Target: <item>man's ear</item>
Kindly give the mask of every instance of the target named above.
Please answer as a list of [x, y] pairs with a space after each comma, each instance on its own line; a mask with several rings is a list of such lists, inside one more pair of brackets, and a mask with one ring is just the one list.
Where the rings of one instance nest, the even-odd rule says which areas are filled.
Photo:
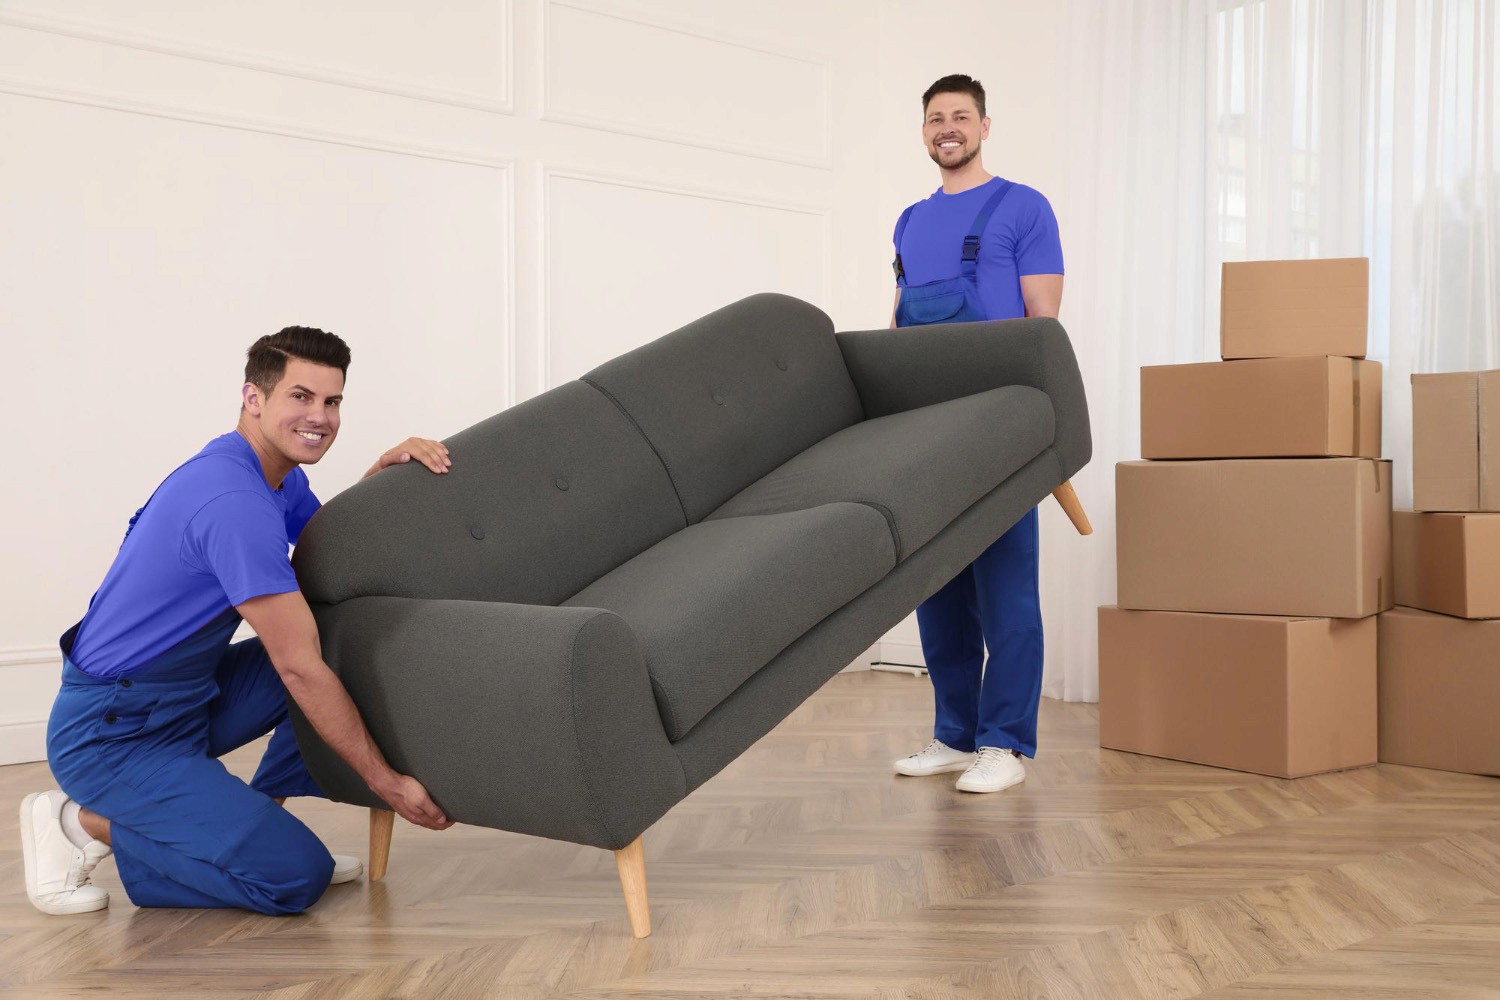
[[253, 415], [259, 417], [263, 401], [260, 388], [252, 382], [246, 382], [242, 387], [242, 404], [244, 409]]
[[981, 140], [988, 140], [991, 124], [991, 119], [987, 116], [981, 120]]

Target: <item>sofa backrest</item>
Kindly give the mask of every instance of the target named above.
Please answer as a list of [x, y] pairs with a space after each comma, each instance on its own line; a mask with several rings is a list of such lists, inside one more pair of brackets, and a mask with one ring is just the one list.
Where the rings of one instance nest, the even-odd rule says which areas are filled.
[[582, 378], [613, 399], [645, 435], [667, 468], [688, 522], [697, 523], [746, 486], [815, 443], [863, 418], [861, 403], [836, 342], [831, 320], [814, 306], [783, 294], [758, 294], [721, 309], [677, 331], [600, 366]]
[[317, 513], [302, 534], [293, 559], [304, 594], [313, 602], [334, 603], [360, 596], [389, 596], [555, 605], [685, 525], [681, 506], [661, 463], [639, 431], [603, 393], [581, 382], [571, 382], [513, 407], [447, 439], [453, 466], [447, 474], [435, 475], [415, 463], [389, 468], [335, 497]]

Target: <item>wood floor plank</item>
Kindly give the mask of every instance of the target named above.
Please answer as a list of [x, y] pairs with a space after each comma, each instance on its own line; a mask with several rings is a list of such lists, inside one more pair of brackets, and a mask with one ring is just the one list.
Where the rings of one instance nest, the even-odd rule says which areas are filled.
[[[277, 919], [230, 911], [148, 911], [131, 908], [108, 861], [98, 881], [116, 892], [110, 911], [68, 918], [41, 916], [23, 897], [14, 811], [0, 811], [0, 876], [14, 891], [0, 896], [0, 995], [11, 997], [233, 998], [490, 997], [1038, 998], [1284, 1000], [1295, 997], [1500, 996], [1500, 780], [1386, 766], [1289, 781], [1098, 749], [1096, 706], [1043, 702], [1041, 751], [1022, 786], [994, 796], [963, 795], [952, 788], [953, 775], [914, 779], [892, 776], [889, 763], [929, 738], [931, 687], [903, 674], [842, 674], [645, 834], [654, 935], [632, 939], [609, 852], [466, 827], [439, 834], [398, 823], [387, 880], [333, 888], [307, 915]], [[365, 811], [312, 800], [292, 806], [336, 851], [363, 852]], [[0, 789], [12, 799], [50, 784], [44, 764], [0, 768]], [[258, 756], [254, 746], [230, 756], [231, 769], [248, 776]]]

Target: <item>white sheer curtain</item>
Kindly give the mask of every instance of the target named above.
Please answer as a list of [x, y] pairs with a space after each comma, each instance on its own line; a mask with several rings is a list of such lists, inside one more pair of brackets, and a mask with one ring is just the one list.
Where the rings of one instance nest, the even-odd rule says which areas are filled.
[[1204, 100], [1208, 6], [1171, 0], [1142, 0], [1129, 4], [1076, 0], [1068, 5], [1060, 67], [1062, 145], [1066, 172], [1053, 200], [1064, 236], [1067, 276], [1061, 319], [1071, 335], [1086, 382], [1093, 433], [1093, 460], [1073, 481], [1095, 532], [1080, 538], [1051, 503], [1044, 505], [1042, 587], [1047, 653], [1044, 694], [1069, 700], [1097, 701], [1097, 607], [1115, 599], [1114, 463], [1139, 457], [1139, 367], [1144, 364], [1207, 359], [1211, 332], [1204, 306], [1208, 283], [1205, 155], [1209, 120]]
[[1364, 243], [1372, 259], [1372, 355], [1387, 363], [1384, 439], [1386, 455], [1395, 460], [1397, 506], [1411, 503], [1410, 373], [1500, 368], [1500, 176], [1496, 173], [1500, 128], [1500, 90], [1495, 76], [1500, 59], [1500, 22], [1493, 0], [1371, 0], [1368, 11], [1364, 121]]
[[1074, 480], [1097, 531], [1090, 539], [1071, 536], [1060, 516], [1044, 520], [1043, 598], [1049, 648], [1045, 694], [1082, 701], [1097, 699], [1096, 606], [1115, 599], [1113, 465], [1139, 456], [1139, 366], [1216, 359], [1221, 260], [1369, 255], [1372, 267], [1370, 356], [1386, 364], [1384, 454], [1395, 461], [1397, 506], [1410, 503], [1410, 373], [1500, 367], [1500, 176], [1496, 172], [1500, 20], [1494, 0], [1145, 0], [1123, 3], [1070, 0], [1060, 70], [1062, 139], [1070, 172], [1054, 201], [1066, 236], [1069, 272], [1062, 318], [1074, 340], [1088, 388], [1095, 443], [1094, 462]]

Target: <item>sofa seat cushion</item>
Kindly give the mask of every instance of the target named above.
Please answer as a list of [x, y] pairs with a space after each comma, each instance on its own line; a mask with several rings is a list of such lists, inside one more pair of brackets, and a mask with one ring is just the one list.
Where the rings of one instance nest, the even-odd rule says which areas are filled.
[[667, 735], [674, 742], [782, 650], [814, 626], [884, 577], [896, 564], [894, 546], [883, 514], [860, 503], [833, 503], [790, 512], [714, 520], [687, 527], [650, 548], [564, 602], [565, 606], [601, 608], [618, 613], [631, 627], [643, 648], [652, 685]]
[[865, 502], [882, 510], [888, 518], [900, 561], [922, 546], [968, 508], [1053, 443], [1054, 411], [1047, 395], [1029, 386], [1008, 386], [862, 422], [824, 438], [739, 493], [710, 515], [710, 520], [785, 512], [841, 501]]

